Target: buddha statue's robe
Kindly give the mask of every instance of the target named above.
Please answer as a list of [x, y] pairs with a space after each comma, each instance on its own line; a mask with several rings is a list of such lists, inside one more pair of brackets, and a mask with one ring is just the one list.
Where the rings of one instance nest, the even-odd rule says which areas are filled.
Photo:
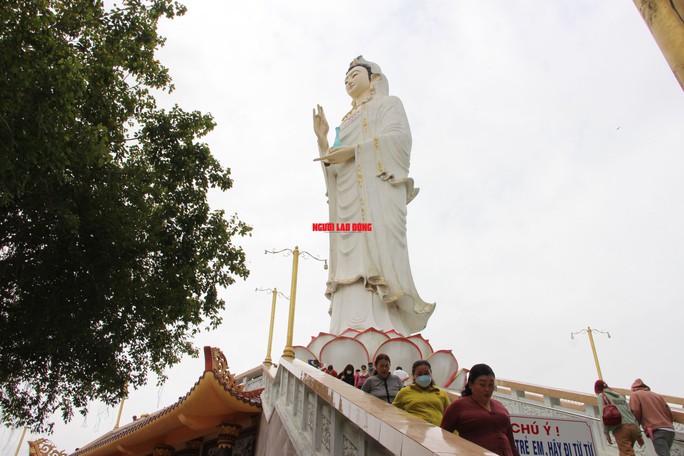
[[323, 166], [327, 187], [330, 221], [335, 223], [370, 224], [371, 231], [330, 232], [330, 264], [326, 295], [330, 300], [330, 333], [339, 334], [349, 328], [363, 330], [371, 327], [384, 331], [393, 329], [405, 336], [423, 330], [436, 305], [422, 301], [415, 287], [409, 262], [406, 231], [407, 204], [419, 193], [412, 179], [408, 177], [411, 146], [411, 135], [407, 118], [401, 101], [396, 97], [376, 94], [372, 99], [362, 105], [342, 122], [339, 133], [340, 144], [355, 146], [354, 159], [343, 163]]

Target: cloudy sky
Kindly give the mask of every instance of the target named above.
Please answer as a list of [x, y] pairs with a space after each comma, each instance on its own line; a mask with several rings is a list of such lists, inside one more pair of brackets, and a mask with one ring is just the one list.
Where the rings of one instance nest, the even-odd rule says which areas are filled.
[[[498, 377], [588, 393], [597, 377], [586, 333], [571, 339], [569, 333], [589, 327], [611, 332], [594, 335], [604, 377], [611, 386], [627, 387], [639, 376], [657, 392], [682, 396], [681, 326], [684, 321], [684, 214], [684, 95], [632, 1], [414, 1], [406, 0], [325, 2], [316, 0], [231, 2], [208, 0], [189, 2], [188, 15], [161, 24], [168, 43], [157, 56], [170, 68], [177, 90], [160, 103], [212, 113], [219, 126], [205, 139], [221, 162], [232, 169], [236, 186], [225, 194], [212, 194], [212, 206], [237, 214], [254, 228], [253, 237], [238, 241], [247, 252], [251, 276], [221, 292], [227, 304], [221, 329], [198, 337], [196, 344], [221, 347], [234, 374], [257, 366], [265, 358], [271, 295], [254, 291], [256, 287], [277, 287], [289, 296], [291, 257], [264, 254], [265, 249], [299, 248], [327, 258], [328, 235], [311, 231], [311, 223], [327, 221], [326, 196], [311, 121], [312, 107], [322, 104], [334, 126], [350, 107], [342, 82], [348, 63], [359, 54], [380, 64], [390, 83], [390, 93], [403, 99], [413, 134], [411, 173], [422, 193], [409, 205], [408, 237], [412, 269], [417, 288], [425, 300], [438, 302], [424, 335], [435, 349], [451, 349], [463, 368], [482, 361], [491, 365]], [[318, 262], [301, 260], [294, 344], [306, 345], [315, 334], [328, 329], [327, 301], [323, 295], [327, 274]], [[170, 371], [168, 383], [132, 393], [124, 408], [122, 423], [170, 404], [187, 392], [203, 371], [202, 359], [189, 359]], [[87, 418], [78, 417], [50, 437], [61, 450], [72, 451], [112, 428], [118, 410], [93, 403]], [[277, 359], [285, 343], [287, 303], [282, 300], [277, 311], [273, 353]], [[16, 448], [20, 431], [1, 431], [0, 453]]]

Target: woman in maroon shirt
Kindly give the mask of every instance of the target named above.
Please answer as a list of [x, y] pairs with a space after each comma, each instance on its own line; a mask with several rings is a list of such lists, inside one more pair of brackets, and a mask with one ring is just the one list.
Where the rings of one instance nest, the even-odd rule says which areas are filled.
[[462, 397], [449, 405], [445, 412], [440, 427], [450, 432], [458, 431], [459, 436], [501, 456], [520, 456], [514, 441], [509, 413], [501, 403], [491, 398], [495, 387], [495, 376], [491, 368], [485, 364], [477, 364], [471, 368], [466, 386], [462, 393]]

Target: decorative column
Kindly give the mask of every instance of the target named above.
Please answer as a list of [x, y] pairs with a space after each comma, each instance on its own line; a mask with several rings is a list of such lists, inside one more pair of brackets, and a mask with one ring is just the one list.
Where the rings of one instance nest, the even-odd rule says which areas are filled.
[[168, 445], [160, 444], [155, 447], [153, 451], [152, 456], [174, 456], [175, 451], [174, 447]]
[[202, 438], [195, 438], [197, 439], [190, 440], [186, 442], [186, 448], [176, 452], [174, 456], [199, 456], [201, 447], [203, 440]]
[[239, 435], [242, 428], [240, 425], [229, 423], [223, 423], [217, 427], [219, 432], [218, 436], [217, 445], [218, 449], [231, 449], [235, 443]]

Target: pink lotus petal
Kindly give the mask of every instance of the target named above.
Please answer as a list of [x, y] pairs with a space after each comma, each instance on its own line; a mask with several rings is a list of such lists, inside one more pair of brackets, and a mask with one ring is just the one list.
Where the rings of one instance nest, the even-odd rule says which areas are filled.
[[369, 355], [366, 349], [362, 343], [354, 339], [347, 337], [338, 337], [322, 346], [320, 359], [326, 366], [332, 364], [337, 372], [341, 373], [344, 368], [348, 363], [357, 368], [363, 364], [367, 364], [369, 359]]
[[430, 363], [432, 367], [432, 373], [433, 379], [438, 386], [445, 387], [453, 381], [454, 376], [458, 370], [458, 363], [451, 350], [438, 350], [428, 357], [427, 359]]

